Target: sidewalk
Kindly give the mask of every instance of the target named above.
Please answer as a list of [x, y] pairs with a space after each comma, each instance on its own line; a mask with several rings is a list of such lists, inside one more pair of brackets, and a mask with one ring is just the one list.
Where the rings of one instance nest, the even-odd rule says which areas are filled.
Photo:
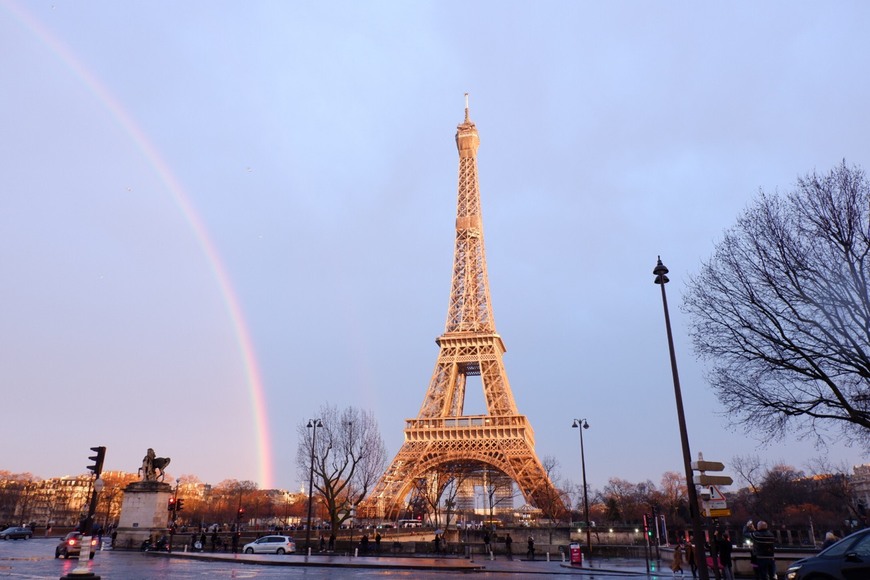
[[374, 556], [356, 557], [332, 554], [328, 555], [314, 554], [306, 558], [303, 554], [282, 555], [209, 553], [205, 552], [175, 552], [171, 553], [149, 552], [150, 555], [192, 560], [217, 561], [240, 564], [278, 566], [413, 570], [435, 570], [449, 572], [489, 572], [526, 575], [535, 574], [585, 575], [593, 574], [597, 577], [627, 577], [672, 578], [673, 573], [668, 569], [651, 561], [649, 577], [644, 560], [624, 559], [594, 559], [590, 562], [586, 561], [582, 567], [574, 566], [560, 560], [537, 559], [533, 561], [518, 558], [509, 561], [502, 556], [494, 560], [477, 556], [473, 560], [462, 557], [418, 557]]

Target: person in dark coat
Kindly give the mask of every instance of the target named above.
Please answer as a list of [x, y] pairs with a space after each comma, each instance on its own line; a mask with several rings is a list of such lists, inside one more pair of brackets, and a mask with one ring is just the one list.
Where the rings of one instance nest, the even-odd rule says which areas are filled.
[[506, 554], [509, 560], [513, 560], [512, 553], [512, 543], [513, 541], [510, 535], [510, 533], [508, 533], [505, 538]]
[[527, 555], [528, 559], [533, 560], [535, 559], [535, 553], [534, 540], [532, 536], [529, 536], [527, 543], [528, 546], [527, 551]]
[[727, 531], [725, 532], [718, 537], [716, 545], [720, 563], [723, 569], [724, 576], [724, 580], [734, 580], [732, 565], [732, 545], [730, 536]]

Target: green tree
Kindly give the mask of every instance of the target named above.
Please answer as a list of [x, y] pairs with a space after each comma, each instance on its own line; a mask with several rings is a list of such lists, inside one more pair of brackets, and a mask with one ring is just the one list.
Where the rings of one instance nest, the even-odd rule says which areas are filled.
[[842, 163], [826, 174], [812, 173], [798, 180], [794, 189], [784, 195], [761, 193], [716, 246], [712, 259], [704, 263], [699, 274], [690, 279], [683, 305], [691, 320], [691, 334], [695, 352], [713, 363], [707, 378], [733, 422], [760, 436], [780, 437], [789, 431], [824, 442], [827, 430], [838, 431], [848, 440], [870, 451], [870, 238], [870, 185], [862, 169]]

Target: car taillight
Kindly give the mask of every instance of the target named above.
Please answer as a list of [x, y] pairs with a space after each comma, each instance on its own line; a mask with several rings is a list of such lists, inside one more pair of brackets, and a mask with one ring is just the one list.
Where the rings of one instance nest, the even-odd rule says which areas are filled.
[[74, 546], [76, 544], [76, 540], [74, 539], [70, 539], [68, 542], [68, 543], [70, 546]]

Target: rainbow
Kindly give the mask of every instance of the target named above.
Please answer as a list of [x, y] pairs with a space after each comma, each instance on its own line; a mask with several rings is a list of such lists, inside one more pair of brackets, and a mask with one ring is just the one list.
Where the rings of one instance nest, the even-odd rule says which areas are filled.
[[196, 212], [183, 187], [159, 152], [133, 118], [107, 88], [85, 67], [68, 46], [55, 36], [37, 19], [10, 1], [4, 1], [6, 8], [28, 29], [51, 49], [83, 82], [106, 107], [134, 142], [165, 184], [182, 214], [190, 225], [218, 284], [220, 292], [227, 308], [229, 316], [242, 357], [256, 426], [256, 440], [259, 453], [259, 485], [267, 490], [273, 486], [274, 470], [263, 384], [253, 345], [239, 301], [220, 256], [202, 220]]

